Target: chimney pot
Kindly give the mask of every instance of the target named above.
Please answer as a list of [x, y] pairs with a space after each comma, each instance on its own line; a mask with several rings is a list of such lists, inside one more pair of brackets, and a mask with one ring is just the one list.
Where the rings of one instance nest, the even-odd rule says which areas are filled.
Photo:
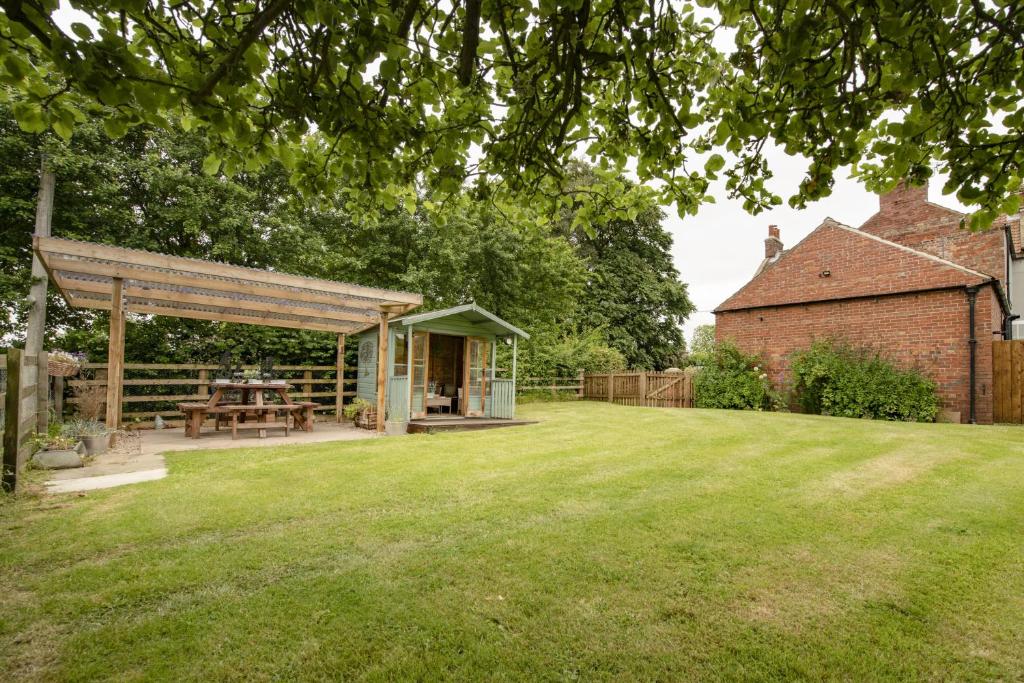
[[780, 238], [780, 231], [778, 225], [769, 225], [768, 230], [768, 236], [765, 240], [765, 259], [775, 259], [783, 250], [783, 244]]

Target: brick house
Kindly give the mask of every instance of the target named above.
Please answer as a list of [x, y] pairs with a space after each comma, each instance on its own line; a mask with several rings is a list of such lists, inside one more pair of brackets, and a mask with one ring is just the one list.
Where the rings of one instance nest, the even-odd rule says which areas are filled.
[[789, 356], [818, 338], [835, 337], [879, 351], [901, 366], [917, 368], [936, 382], [945, 418], [965, 422], [992, 423], [992, 340], [1012, 335], [1015, 308], [1024, 308], [1024, 262], [1020, 216], [998, 219], [991, 230], [975, 234], [959, 227], [963, 214], [927, 201], [927, 187], [901, 186], [880, 197], [880, 210], [857, 229], [827, 219], [793, 248], [784, 251], [778, 227], [771, 226], [765, 244], [765, 258], [752, 279], [715, 310], [717, 340], [730, 339], [746, 352], [764, 354], [772, 382], [783, 388], [788, 380]]

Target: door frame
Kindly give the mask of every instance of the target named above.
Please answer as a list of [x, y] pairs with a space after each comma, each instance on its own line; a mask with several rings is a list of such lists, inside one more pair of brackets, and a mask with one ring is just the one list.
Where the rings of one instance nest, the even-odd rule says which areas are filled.
[[[429, 386], [430, 334], [428, 330], [410, 331], [410, 346], [412, 350], [408, 359], [409, 405], [408, 409], [410, 420], [425, 418], [427, 414], [427, 390]], [[413, 398], [416, 386], [414, 382], [415, 374], [415, 352], [417, 336], [424, 336], [423, 355], [423, 366], [424, 372], [422, 392], [422, 412], [413, 412]]]
[[[463, 398], [460, 402], [460, 414], [465, 417], [483, 417], [486, 413], [486, 401], [488, 384], [487, 375], [489, 356], [487, 346], [492, 342], [484, 337], [466, 336], [464, 340]], [[482, 355], [481, 378], [481, 403], [479, 414], [474, 410], [472, 416], [469, 411], [470, 398], [470, 369], [471, 361], [470, 346], [473, 341], [479, 342], [485, 346]]]

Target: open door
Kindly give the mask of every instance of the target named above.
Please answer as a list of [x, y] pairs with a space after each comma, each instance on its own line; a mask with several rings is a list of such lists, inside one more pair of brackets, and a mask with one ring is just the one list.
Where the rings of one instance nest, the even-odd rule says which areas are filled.
[[427, 368], [429, 349], [429, 332], [414, 332], [412, 339], [412, 357], [410, 361], [411, 371], [411, 381], [410, 414], [413, 419], [426, 417]]
[[485, 411], [486, 381], [486, 375], [488, 366], [489, 342], [484, 339], [472, 337], [466, 337], [464, 382], [466, 399], [463, 414], [467, 416], [483, 416]]

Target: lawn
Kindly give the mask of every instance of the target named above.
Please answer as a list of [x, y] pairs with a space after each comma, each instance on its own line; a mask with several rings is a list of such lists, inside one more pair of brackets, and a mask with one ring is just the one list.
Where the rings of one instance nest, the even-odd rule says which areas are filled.
[[867, 678], [1021, 679], [1024, 670], [1024, 431], [1016, 428], [876, 423], [795, 415], [629, 408], [590, 403], [525, 406], [520, 414], [544, 421], [539, 425], [492, 431], [291, 447], [171, 454], [168, 479], [81, 496], [21, 497], [0, 504], [0, 667], [6, 679], [246, 679], [547, 679], [616, 680]]

